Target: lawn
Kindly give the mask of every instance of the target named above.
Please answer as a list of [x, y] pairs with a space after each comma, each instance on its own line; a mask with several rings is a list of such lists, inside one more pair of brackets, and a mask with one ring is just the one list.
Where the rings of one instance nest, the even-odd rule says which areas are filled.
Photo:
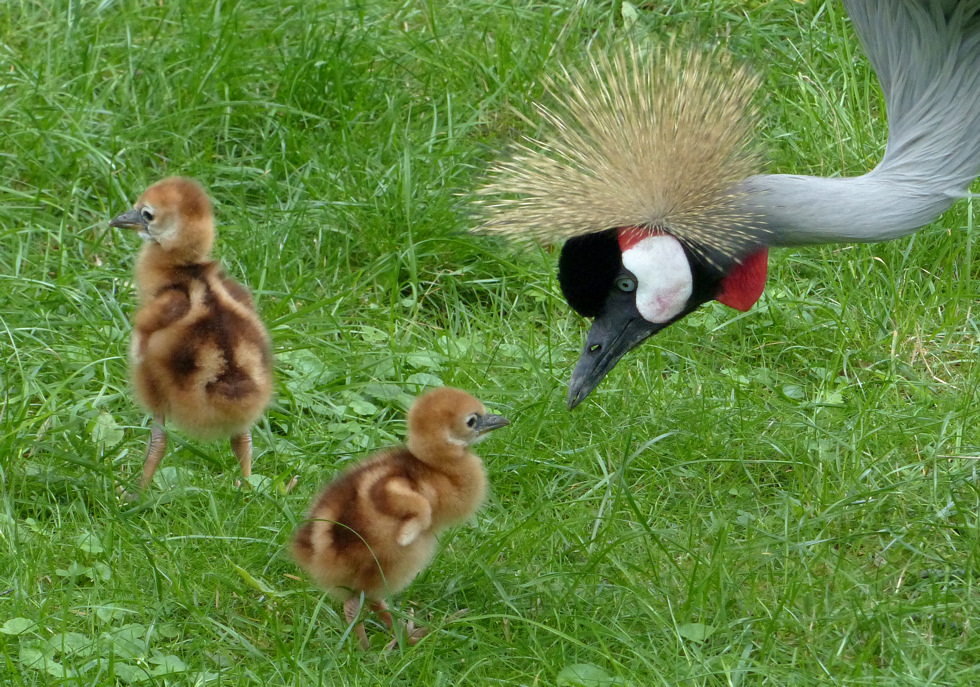
[[[773, 250], [769, 286], [758, 306], [741, 315], [714, 302], [636, 348], [581, 407], [569, 414], [563, 394], [589, 325], [564, 304], [554, 275], [558, 255], [475, 236], [467, 196], [508, 144], [534, 132], [543, 76], [630, 36], [640, 44], [723, 45], [758, 72], [768, 170], [829, 175], [862, 173], [881, 157], [887, 132], [880, 92], [839, 3], [789, 0], [666, 0], [654, 3], [607, 2], [251, 0], [11, 0], [0, 7], [0, 682], [13, 685], [645, 685], [974, 684], [980, 649], [978, 434], [978, 271], [971, 245], [980, 212], [966, 200], [911, 238], [885, 244]], [[227, 443], [199, 443], [175, 431], [156, 482], [136, 504], [119, 498], [117, 488], [138, 480], [150, 424], [128, 391], [126, 352], [135, 299], [131, 275], [139, 238], [107, 226], [147, 185], [170, 173], [196, 177], [211, 191], [220, 224], [216, 252], [233, 276], [249, 284], [275, 341], [277, 396], [255, 431], [255, 474], [243, 489]], [[410, 612], [434, 631], [417, 645], [385, 654], [379, 625], [371, 652], [358, 651], [340, 610], [289, 560], [287, 542], [320, 484], [366, 451], [402, 441], [405, 410], [416, 393], [439, 383], [467, 389], [514, 423], [480, 445], [493, 493], [474, 521], [445, 534], [433, 565], [394, 601], [402, 619]]]

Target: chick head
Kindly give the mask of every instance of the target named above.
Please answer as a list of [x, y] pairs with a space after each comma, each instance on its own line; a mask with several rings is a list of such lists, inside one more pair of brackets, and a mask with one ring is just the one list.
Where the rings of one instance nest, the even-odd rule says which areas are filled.
[[212, 205], [204, 189], [194, 180], [183, 177], [169, 177], [152, 185], [139, 197], [132, 210], [116, 217], [109, 222], [110, 226], [136, 229], [141, 237], [156, 244], [180, 263], [191, 264], [205, 260], [210, 253], [214, 239]]
[[510, 424], [509, 420], [499, 415], [488, 413], [482, 403], [468, 393], [454, 388], [444, 387], [429, 392], [418, 398], [409, 411], [407, 420], [408, 426], [407, 446], [411, 452], [424, 461], [436, 455], [452, 454], [485, 438], [489, 432]]

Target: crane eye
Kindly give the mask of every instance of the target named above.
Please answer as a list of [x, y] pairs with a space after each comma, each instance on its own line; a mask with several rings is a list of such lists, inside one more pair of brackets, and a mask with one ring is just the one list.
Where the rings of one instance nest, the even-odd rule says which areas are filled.
[[466, 426], [472, 429], [475, 427], [478, 417], [476, 414], [471, 414], [466, 421]]
[[148, 208], [143, 208], [141, 211], [141, 215], [143, 219], [147, 222], [152, 222], [154, 218], [154, 214], [152, 210]]
[[616, 279], [615, 285], [620, 291], [628, 293], [635, 291], [637, 286], [634, 278], [628, 276], [624, 276]]

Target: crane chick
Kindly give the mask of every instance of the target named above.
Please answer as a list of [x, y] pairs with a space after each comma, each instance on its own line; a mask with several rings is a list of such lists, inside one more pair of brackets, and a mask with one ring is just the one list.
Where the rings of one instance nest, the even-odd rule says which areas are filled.
[[[292, 553], [297, 562], [338, 601], [343, 601], [347, 622], [352, 624], [358, 616], [361, 592], [390, 629], [393, 624], [384, 599], [406, 587], [434, 556], [437, 535], [444, 529], [473, 515], [485, 498], [487, 483], [482, 461], [468, 449], [494, 430], [511, 424], [501, 415], [489, 414], [478, 400], [457, 388], [439, 388], [418, 398], [409, 411], [406, 446], [381, 450], [342, 473], [313, 500], [306, 522], [297, 530], [292, 543]], [[370, 646], [362, 623], [354, 628], [363, 649]], [[425, 631], [417, 631], [408, 641], [417, 641]]]
[[165, 452], [167, 441], [165, 423], [168, 418], [190, 435], [206, 440], [230, 437], [232, 449], [240, 463], [243, 476], [250, 476], [252, 446], [250, 429], [270, 401], [272, 385], [270, 340], [248, 289], [225, 276], [219, 264], [209, 258], [215, 235], [211, 202], [200, 185], [189, 178], [169, 177], [150, 186], [138, 199], [133, 209], [109, 221], [110, 226], [136, 229], [145, 242], [136, 263], [135, 278], [140, 304], [135, 319], [129, 354], [132, 380], [138, 401], [154, 418], [139, 487], [148, 486]]

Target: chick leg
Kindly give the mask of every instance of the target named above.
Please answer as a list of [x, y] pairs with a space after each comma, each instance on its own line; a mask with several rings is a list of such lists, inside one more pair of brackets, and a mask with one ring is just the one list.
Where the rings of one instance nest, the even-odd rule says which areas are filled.
[[393, 619], [386, 603], [382, 600], [378, 600], [371, 603], [371, 610], [375, 612], [381, 620], [388, 628], [389, 630], [393, 629]]
[[150, 484], [166, 450], [167, 442], [167, 436], [165, 426], [165, 417], [162, 413], [154, 416], [151, 428], [151, 436], [146, 451], [143, 472], [140, 482], [140, 488], [144, 489]]
[[231, 438], [231, 446], [234, 453], [239, 460], [243, 477], [248, 478], [251, 474], [252, 439], [249, 430], [246, 431]]
[[[359, 596], [352, 596], [344, 604], [345, 617], [349, 625], [357, 621], [361, 605]], [[361, 649], [366, 650], [370, 648], [370, 643], [367, 637], [363, 622], [357, 622], [354, 628], [355, 633], [358, 638]]]

